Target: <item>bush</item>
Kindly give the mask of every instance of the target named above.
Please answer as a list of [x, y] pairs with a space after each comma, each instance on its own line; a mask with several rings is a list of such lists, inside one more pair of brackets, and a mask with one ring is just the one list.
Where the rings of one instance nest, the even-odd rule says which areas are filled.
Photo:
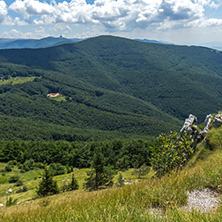
[[185, 165], [185, 164], [191, 156], [194, 151], [192, 147], [191, 146], [193, 142], [192, 138], [185, 133], [179, 140], [176, 132], [170, 132], [169, 136], [164, 134], [159, 135], [158, 140], [156, 145], [152, 147], [152, 150], [153, 156], [151, 160], [152, 166], [155, 171], [156, 171], [156, 175], [160, 177], [174, 169], [178, 170], [182, 168], [181, 167]]
[[34, 160], [32, 159], [28, 159], [30, 160], [26, 160], [23, 165], [23, 170], [28, 171], [32, 169], [34, 162]]
[[19, 169], [23, 169], [23, 164], [19, 163], [17, 164], [18, 168]]
[[22, 187], [18, 190], [15, 192], [18, 193], [27, 192], [28, 190], [29, 189], [25, 186]]
[[50, 171], [53, 176], [58, 175], [65, 174], [66, 172], [66, 167], [61, 164], [62, 163], [52, 163], [49, 168]]
[[67, 171], [68, 174], [72, 172], [73, 172], [73, 167], [70, 167], [68, 166], [66, 167]]
[[9, 179], [9, 183], [15, 183], [19, 180], [19, 176], [11, 176]]
[[16, 160], [12, 160], [7, 163], [7, 164], [13, 167], [13, 166], [17, 165], [17, 161]]
[[44, 165], [45, 166], [43, 163], [39, 162], [35, 163], [33, 165], [34, 168], [44, 169]]
[[130, 166], [128, 165], [130, 164], [129, 157], [126, 155], [125, 155], [120, 159], [118, 160], [117, 165], [119, 170], [124, 171], [128, 170]]
[[15, 187], [16, 186], [22, 186], [23, 184], [24, 183], [20, 180], [16, 181]]
[[139, 179], [143, 176], [147, 175], [149, 173], [150, 169], [150, 167], [149, 167], [144, 164], [145, 165], [143, 165], [139, 168], [138, 169], [134, 169], [134, 173], [133, 171], [132, 175], [136, 175], [138, 178]]
[[5, 171], [7, 172], [11, 172], [12, 171], [12, 167], [11, 166], [7, 164], [5, 167]]

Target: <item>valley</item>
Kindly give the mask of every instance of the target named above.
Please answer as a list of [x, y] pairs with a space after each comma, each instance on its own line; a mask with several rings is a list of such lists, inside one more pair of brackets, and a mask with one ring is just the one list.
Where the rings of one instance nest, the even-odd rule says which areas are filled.
[[[72, 43], [45, 49], [20, 49], [0, 50], [0, 75], [16, 78], [32, 78], [39, 77], [30, 82], [26, 82], [18, 85], [8, 84], [1, 87], [0, 102], [5, 106], [0, 108], [0, 114], [12, 118], [25, 118], [29, 121], [43, 121], [47, 124], [55, 124], [61, 128], [73, 126], [80, 129], [84, 127], [88, 130], [99, 130], [113, 132], [117, 131], [123, 133], [124, 137], [128, 134], [135, 137], [156, 136], [160, 133], [178, 129], [177, 125], [192, 112], [203, 122], [205, 117], [208, 113], [217, 112], [222, 102], [221, 95], [222, 91], [220, 86], [222, 82], [221, 71], [222, 52], [206, 48], [144, 43], [117, 37], [107, 36], [101, 36], [76, 43]], [[50, 93], [61, 93], [64, 98], [58, 101], [49, 100], [46, 95]], [[15, 132], [15, 138], [19, 138]]]
[[[222, 72], [222, 52], [210, 48], [191, 46], [181, 46], [151, 42], [142, 42], [114, 36], [99, 36], [81, 41], [57, 43], [51, 47], [12, 49], [0, 49], [0, 220], [7, 221], [129, 221], [220, 221], [222, 216], [221, 206], [222, 166], [221, 140]], [[215, 195], [215, 205], [207, 212], [201, 210], [209, 208], [203, 204], [198, 209], [190, 202], [192, 198], [199, 203], [202, 195], [206, 195], [208, 199]], [[208, 119], [206, 132], [205, 116], [212, 114]], [[183, 124], [185, 118], [184, 130], [179, 133]], [[214, 128], [215, 122], [219, 125]]]

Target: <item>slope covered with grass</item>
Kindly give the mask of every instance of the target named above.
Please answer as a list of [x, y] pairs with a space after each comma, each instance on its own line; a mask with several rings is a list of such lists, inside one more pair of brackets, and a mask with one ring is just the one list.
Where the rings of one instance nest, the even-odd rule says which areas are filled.
[[[214, 190], [220, 194], [222, 183], [222, 148], [216, 144], [213, 150], [199, 145], [196, 153], [185, 168], [178, 172], [173, 172], [160, 178], [147, 179], [142, 182], [130, 185], [126, 185], [122, 188], [113, 188], [106, 190], [92, 192], [76, 191], [40, 199], [28, 204], [20, 204], [14, 207], [0, 209], [0, 214], [4, 221], [96, 221], [185, 221], [221, 221], [222, 215], [222, 206], [219, 202], [219, 207], [213, 211], [206, 213], [195, 211], [189, 212], [182, 207], [186, 205], [188, 196], [187, 191], [192, 191], [196, 189], [201, 190], [205, 188], [209, 188]], [[221, 135], [221, 129], [210, 131], [208, 139], [210, 144], [214, 143], [215, 136]]]

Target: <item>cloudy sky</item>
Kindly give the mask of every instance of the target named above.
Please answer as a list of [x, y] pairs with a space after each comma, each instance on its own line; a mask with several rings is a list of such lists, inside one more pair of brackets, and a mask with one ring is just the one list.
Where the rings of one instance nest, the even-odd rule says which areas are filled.
[[200, 44], [206, 42], [222, 42], [222, 0], [0, 0], [0, 38], [40, 38], [48, 36], [59, 36], [61, 32], [66, 38], [82, 38], [106, 34], [121, 36], [131, 38], [146, 38], [172, 42], [178, 44]]

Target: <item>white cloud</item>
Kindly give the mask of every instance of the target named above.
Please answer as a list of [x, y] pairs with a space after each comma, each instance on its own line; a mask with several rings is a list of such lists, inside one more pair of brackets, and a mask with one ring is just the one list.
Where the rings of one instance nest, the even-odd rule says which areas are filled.
[[218, 2], [219, 4], [220, 0], [212, 1], [214, 0], [196, 0], [194, 1], [201, 5], [205, 6], [214, 7], [212, 8], [217, 7], [218, 7]]
[[72, 30], [72, 29], [69, 25], [62, 23], [58, 23], [53, 26], [49, 27], [49, 30], [55, 32], [66, 32]]
[[30, 30], [30, 32], [23, 32], [16, 29], [11, 29], [10, 31], [6, 31], [1, 34], [1, 37], [4, 38], [29, 38], [27, 39], [34, 38], [42, 38], [48, 36], [48, 34], [46, 34], [46, 32], [45, 28], [40, 26], [40, 27], [37, 28], [39, 29]]
[[3, 22], [7, 15], [7, 7], [6, 3], [2, 0], [0, 0], [0, 23]]
[[[145, 29], [151, 27], [161, 29], [177, 28], [191, 26], [211, 26], [212, 24], [220, 26], [221, 25], [220, 21], [205, 19], [205, 7], [218, 8], [218, 2], [210, 0], [149, 0], [95, 0], [94, 4], [87, 4], [85, 0], [71, 0], [69, 3], [65, 1], [58, 3], [54, 1], [49, 4], [45, 2], [41, 2], [37, 0], [15, 0], [8, 8], [23, 16], [25, 21], [39, 25], [63, 23], [76, 24], [100, 24], [104, 26], [106, 30], [113, 31], [128, 31], [137, 28]], [[0, 7], [0, 17], [1, 15], [1, 5]]]
[[19, 38], [24, 37], [24, 33], [20, 32], [19, 31], [15, 29], [11, 29], [10, 31], [6, 31], [1, 34], [1, 37], [4, 38]]
[[190, 22], [185, 25], [185, 27], [215, 27], [222, 26], [222, 19], [217, 19], [214, 18], [210, 19], [201, 19], [193, 21]]
[[53, 14], [54, 12], [54, 6], [46, 3], [46, 2], [43, 3], [36, 0], [23, 0], [25, 1], [19, 0], [15, 0], [9, 7], [9, 9], [14, 11], [23, 16], [25, 20], [30, 21], [31, 17], [37, 15]]
[[13, 20], [10, 16], [6, 16], [3, 22], [2, 21], [2, 25], [9, 26], [23, 26], [28, 24], [23, 20], [22, 20], [18, 17], [13, 18]]

